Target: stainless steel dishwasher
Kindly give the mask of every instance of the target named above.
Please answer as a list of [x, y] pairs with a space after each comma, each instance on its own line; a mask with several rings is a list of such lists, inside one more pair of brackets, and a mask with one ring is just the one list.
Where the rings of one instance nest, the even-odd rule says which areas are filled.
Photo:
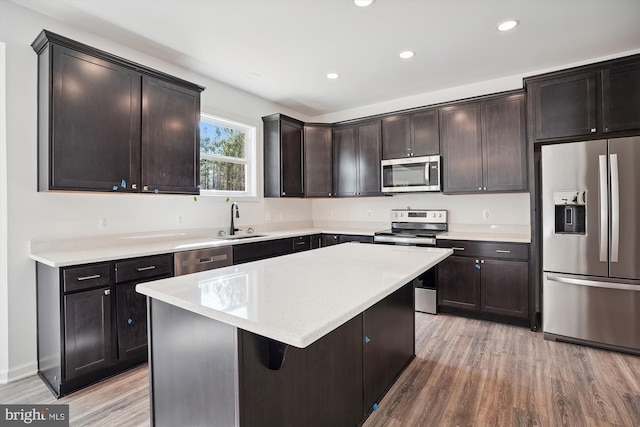
[[233, 265], [232, 246], [226, 246], [220, 247], [178, 252], [174, 253], [174, 270], [175, 276], [179, 276], [223, 267]]

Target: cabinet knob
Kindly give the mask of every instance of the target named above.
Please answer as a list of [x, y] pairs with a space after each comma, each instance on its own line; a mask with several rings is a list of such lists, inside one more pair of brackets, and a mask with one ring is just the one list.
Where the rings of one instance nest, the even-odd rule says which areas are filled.
[[367, 336], [366, 335], [364, 340], [366, 344], [367, 343], [368, 343], [372, 340]]
[[591, 128], [591, 133], [596, 133], [596, 128]]
[[284, 197], [286, 194], [286, 192], [283, 191], [282, 194]]
[[149, 189], [147, 185], [143, 186], [143, 191], [148, 191]]
[[135, 190], [136, 188], [137, 190], [137, 184], [133, 184], [132, 183], [131, 188]]
[[482, 187], [479, 187], [478, 190], [481, 191], [482, 191]]
[[127, 322], [129, 325], [133, 323], [133, 321], [130, 317], [127, 321]]
[[485, 191], [488, 189], [485, 187], [483, 187], [483, 190]]
[[481, 260], [481, 264], [484, 264], [485, 262], [485, 260]]
[[111, 292], [110, 289], [108, 289], [104, 291], [104, 295], [110, 295]]

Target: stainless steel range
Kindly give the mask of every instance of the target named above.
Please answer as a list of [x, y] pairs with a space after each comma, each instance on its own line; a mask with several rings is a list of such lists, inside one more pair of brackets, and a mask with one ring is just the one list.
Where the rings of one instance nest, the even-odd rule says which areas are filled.
[[[391, 214], [391, 229], [375, 233], [374, 238], [374, 243], [381, 244], [388, 244], [412, 246], [436, 247], [436, 235], [447, 231], [447, 210], [392, 209]], [[437, 309], [436, 270], [433, 268], [415, 279], [415, 310], [436, 315]]]

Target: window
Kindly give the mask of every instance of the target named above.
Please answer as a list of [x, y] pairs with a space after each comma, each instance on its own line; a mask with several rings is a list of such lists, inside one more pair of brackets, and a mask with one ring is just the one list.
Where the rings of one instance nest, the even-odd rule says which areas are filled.
[[251, 197], [256, 197], [256, 144], [255, 139], [256, 131], [255, 127], [202, 113], [200, 123], [200, 183], [202, 195], [227, 195]]

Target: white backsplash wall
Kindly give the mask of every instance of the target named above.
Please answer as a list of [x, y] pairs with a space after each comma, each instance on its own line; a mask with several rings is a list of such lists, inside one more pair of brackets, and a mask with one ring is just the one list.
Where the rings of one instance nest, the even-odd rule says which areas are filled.
[[346, 222], [358, 224], [363, 227], [377, 227], [381, 224], [389, 225], [390, 221], [389, 214], [390, 210], [396, 208], [431, 209], [448, 209], [448, 221], [450, 225], [511, 225], [528, 227], [530, 223], [530, 212], [529, 193], [461, 195], [444, 195], [440, 193], [415, 193], [411, 194], [377, 197], [322, 199], [313, 199], [312, 216], [314, 225], [320, 225], [333, 222], [338, 223]]

